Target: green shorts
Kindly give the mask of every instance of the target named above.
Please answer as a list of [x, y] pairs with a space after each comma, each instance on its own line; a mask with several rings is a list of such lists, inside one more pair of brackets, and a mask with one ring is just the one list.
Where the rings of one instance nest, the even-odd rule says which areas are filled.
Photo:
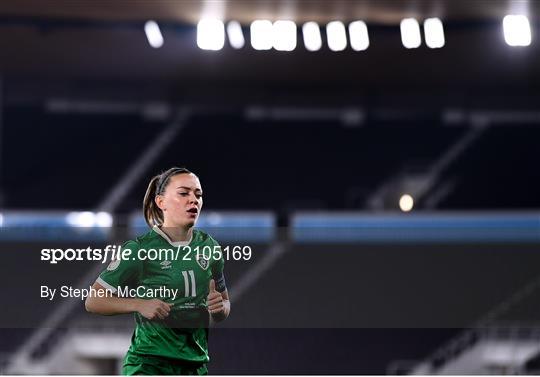
[[122, 370], [122, 375], [207, 375], [208, 371], [205, 363], [197, 363], [156, 356], [144, 356], [144, 357], [128, 353], [125, 358]]

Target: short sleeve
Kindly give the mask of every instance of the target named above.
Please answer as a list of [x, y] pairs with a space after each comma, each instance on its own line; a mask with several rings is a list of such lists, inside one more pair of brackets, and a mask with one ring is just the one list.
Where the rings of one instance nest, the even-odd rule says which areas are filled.
[[118, 286], [126, 286], [136, 282], [141, 275], [142, 271], [142, 261], [137, 258], [137, 253], [139, 249], [138, 243], [134, 241], [128, 241], [122, 245], [121, 250], [132, 250], [128, 258], [112, 260], [104, 271], [99, 276], [96, 282], [115, 293]]

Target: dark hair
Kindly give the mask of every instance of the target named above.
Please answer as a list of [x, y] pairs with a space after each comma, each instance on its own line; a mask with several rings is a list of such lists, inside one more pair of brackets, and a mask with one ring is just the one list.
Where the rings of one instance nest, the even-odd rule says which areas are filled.
[[169, 182], [171, 177], [180, 174], [194, 174], [186, 168], [180, 167], [173, 167], [153, 177], [150, 181], [143, 200], [143, 213], [147, 224], [151, 227], [155, 225], [160, 226], [163, 224], [164, 218], [162, 210], [157, 205], [155, 201], [155, 196], [163, 194]]

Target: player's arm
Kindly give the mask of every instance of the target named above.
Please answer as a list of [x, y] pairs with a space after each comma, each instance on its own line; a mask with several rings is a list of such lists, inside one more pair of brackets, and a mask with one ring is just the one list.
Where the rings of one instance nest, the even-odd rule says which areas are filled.
[[[224, 259], [222, 253], [219, 258], [212, 261], [211, 269], [212, 271], [212, 277], [209, 284], [209, 293], [207, 299], [207, 306], [213, 320], [217, 322], [223, 321], [229, 316], [231, 308], [229, 297], [224, 274]], [[214, 247], [220, 248], [219, 244], [214, 239]]]
[[145, 300], [137, 298], [123, 298], [116, 295], [119, 286], [125, 287], [140, 281], [143, 267], [142, 261], [138, 257], [138, 253], [132, 252], [141, 248], [135, 241], [127, 241], [122, 248], [123, 252], [127, 257], [125, 258], [113, 260], [101, 274], [93, 285], [96, 293], [87, 297], [85, 307], [88, 312], [105, 315], [111, 315], [138, 312], [147, 319], [165, 319], [169, 314], [171, 305], [157, 299], [149, 300]]
[[106, 295], [106, 291], [110, 291], [99, 283], [95, 282], [92, 287], [98, 293], [95, 295], [90, 295], [85, 302], [85, 307], [88, 312], [105, 315], [111, 315], [137, 312], [146, 318], [151, 320], [156, 319], [164, 319], [169, 315], [172, 304], [169, 304], [157, 299], [147, 300], [135, 298], [121, 298], [116, 296]]

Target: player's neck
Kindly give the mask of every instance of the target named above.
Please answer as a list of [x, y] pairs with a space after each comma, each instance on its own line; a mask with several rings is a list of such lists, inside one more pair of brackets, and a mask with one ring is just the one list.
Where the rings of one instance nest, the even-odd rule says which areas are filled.
[[181, 242], [190, 240], [192, 236], [192, 227], [186, 228], [175, 226], [170, 225], [165, 222], [161, 227], [161, 229], [169, 238], [173, 242]]

